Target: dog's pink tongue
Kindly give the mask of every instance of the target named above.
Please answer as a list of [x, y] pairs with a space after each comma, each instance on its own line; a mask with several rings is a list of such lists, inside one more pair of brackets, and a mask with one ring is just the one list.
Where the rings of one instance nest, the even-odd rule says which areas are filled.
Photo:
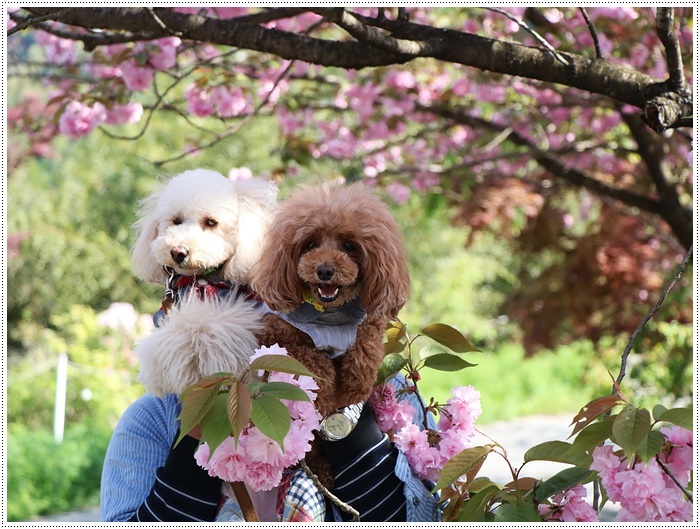
[[337, 292], [337, 287], [333, 285], [322, 285], [318, 288], [320, 292], [323, 297], [330, 298], [335, 296]]

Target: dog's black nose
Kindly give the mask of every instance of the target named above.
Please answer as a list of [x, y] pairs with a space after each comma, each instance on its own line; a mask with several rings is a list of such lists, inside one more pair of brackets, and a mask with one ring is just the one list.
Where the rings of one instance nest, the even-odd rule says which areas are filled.
[[330, 281], [333, 277], [335, 273], [335, 268], [331, 265], [325, 263], [317, 266], [316, 271], [316, 275], [320, 281]]
[[189, 253], [187, 249], [182, 247], [173, 247], [170, 252], [172, 258], [176, 263], [181, 264], [187, 257]]

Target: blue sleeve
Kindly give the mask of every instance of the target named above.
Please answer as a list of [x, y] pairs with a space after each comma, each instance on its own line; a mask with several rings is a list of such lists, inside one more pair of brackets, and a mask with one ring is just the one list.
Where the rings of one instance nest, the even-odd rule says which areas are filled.
[[[425, 482], [415, 475], [409, 465], [405, 455], [399, 450], [395, 470], [396, 474], [405, 484], [404, 490], [407, 508], [407, 522], [411, 523], [420, 522], [441, 522], [436, 496], [429, 494], [435, 484]], [[426, 417], [421, 399], [413, 392], [406, 397], [415, 410], [413, 422], [423, 429]], [[433, 415], [427, 414], [427, 423], [429, 428], [437, 429], [437, 424]], [[390, 381], [398, 388], [406, 381], [400, 374]]]
[[186, 436], [176, 447], [173, 442], [178, 437], [178, 398], [173, 394], [160, 399], [148, 394], [139, 399], [129, 407], [120, 420], [110, 442], [103, 467], [101, 494], [101, 517], [103, 521], [162, 522], [190, 522], [213, 521], [219, 506], [222, 483], [220, 479], [209, 476], [205, 470], [198, 466], [193, 455], [198, 445], [198, 440]]
[[104, 463], [101, 486], [101, 520], [106, 521], [127, 521], [135, 514], [151, 490], [156, 480], [156, 470], [165, 464], [173, 440], [178, 427], [176, 397], [171, 396], [160, 399], [148, 394], [143, 396], [129, 406], [121, 418], [110, 441]]

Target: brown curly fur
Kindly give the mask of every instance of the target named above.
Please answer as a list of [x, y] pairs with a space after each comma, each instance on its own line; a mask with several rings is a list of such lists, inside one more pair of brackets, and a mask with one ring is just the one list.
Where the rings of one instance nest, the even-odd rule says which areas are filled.
[[[309, 289], [317, 302], [326, 307], [338, 307], [358, 296], [367, 316], [358, 329], [355, 344], [343, 355], [335, 360], [329, 359], [325, 352], [316, 349], [310, 337], [272, 313], [263, 318], [264, 330], [259, 338], [262, 345], [279, 344], [320, 378], [317, 408], [324, 417], [337, 408], [368, 400], [384, 355], [382, 342], [387, 322], [395, 317], [408, 298], [410, 285], [405, 250], [399, 228], [384, 204], [363, 184], [328, 188], [323, 186], [301, 188], [278, 207], [266, 240], [257, 274], [253, 280], [253, 287], [270, 308], [286, 313], [302, 304], [304, 289]], [[333, 484], [329, 466], [320, 453], [320, 443], [315, 443], [314, 449], [307, 457], [307, 462], [327, 487]], [[331, 295], [337, 286], [338, 292], [335, 298]]]

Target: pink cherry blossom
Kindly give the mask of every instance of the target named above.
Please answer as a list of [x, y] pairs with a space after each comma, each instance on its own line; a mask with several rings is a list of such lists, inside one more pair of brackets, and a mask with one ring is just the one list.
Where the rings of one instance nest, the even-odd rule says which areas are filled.
[[407, 202], [410, 197], [411, 192], [410, 188], [398, 182], [390, 182], [386, 187], [386, 191], [389, 196], [398, 204], [403, 204]]
[[154, 71], [152, 68], [140, 66], [132, 58], [123, 62], [120, 67], [125, 84], [128, 89], [134, 91], [142, 91], [147, 89], [151, 86], [154, 76]]
[[188, 112], [199, 117], [208, 117], [213, 111], [213, 107], [211, 102], [209, 93], [205, 89], [200, 87], [193, 83], [186, 91], [187, 106]]
[[209, 94], [209, 100], [215, 114], [223, 118], [228, 118], [240, 115], [246, 113], [249, 109], [249, 105], [240, 87], [227, 88], [224, 84], [219, 86], [212, 88]]
[[143, 106], [139, 103], [130, 101], [122, 105], [120, 104], [116, 104], [111, 107], [106, 109], [106, 118], [105, 122], [110, 125], [117, 125], [129, 123], [134, 123], [139, 122], [143, 114]]
[[551, 522], [555, 521], [570, 522], [595, 522], [599, 521], [598, 515], [592, 507], [585, 502], [586, 490], [582, 485], [578, 485], [561, 493], [555, 495], [552, 499], [552, 505], [544, 504], [538, 505], [538, 511], [545, 521]]
[[238, 168], [234, 168], [230, 169], [227, 175], [229, 179], [234, 180], [248, 180], [252, 179], [254, 175], [250, 169], [246, 167], [240, 167]]
[[61, 38], [49, 33], [42, 31], [37, 31], [36, 36], [37, 42], [43, 45], [48, 61], [57, 65], [67, 65], [75, 63], [77, 53], [77, 49], [75, 41]]
[[130, 332], [136, 329], [140, 316], [130, 303], [125, 303], [115, 302], [110, 305], [108, 309], [98, 315], [98, 323], [103, 326], [108, 328], [125, 332]]
[[95, 103], [92, 107], [79, 101], [71, 101], [66, 106], [58, 121], [59, 129], [60, 133], [75, 138], [79, 138], [88, 134], [99, 124], [105, 121], [106, 117], [105, 107], [100, 103]]
[[384, 384], [374, 389], [369, 401], [378, 423], [379, 429], [385, 432], [398, 431], [412, 423], [414, 411], [412, 406], [404, 400], [399, 401], [396, 397], [396, 388], [391, 384]]
[[665, 436], [667, 441], [672, 445], [670, 452], [666, 455], [662, 456], [667, 466], [676, 479], [684, 486], [688, 485], [690, 478], [690, 472], [693, 467], [693, 432], [690, 430], [674, 425], [675, 426], [661, 428], [660, 432]]
[[150, 42], [149, 50], [150, 54], [148, 62], [154, 69], [161, 71], [166, 71], [175, 66], [177, 59], [177, 49], [181, 44], [181, 40], [177, 37], [164, 37]]

